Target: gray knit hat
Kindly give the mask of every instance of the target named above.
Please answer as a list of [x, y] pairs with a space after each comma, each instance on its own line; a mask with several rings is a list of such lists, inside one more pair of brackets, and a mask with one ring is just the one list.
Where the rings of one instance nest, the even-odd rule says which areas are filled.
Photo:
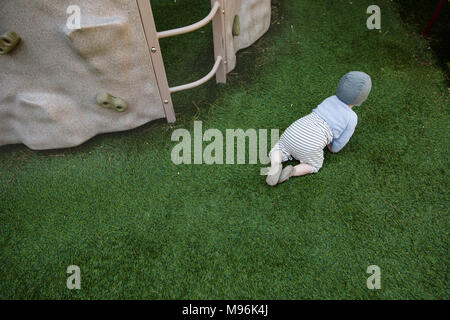
[[363, 72], [357, 71], [353, 71], [344, 75], [341, 79], [339, 83], [336, 95], [341, 101], [348, 105], [352, 105], [357, 106], [361, 105], [367, 98], [371, 90], [372, 84], [370, 76]]

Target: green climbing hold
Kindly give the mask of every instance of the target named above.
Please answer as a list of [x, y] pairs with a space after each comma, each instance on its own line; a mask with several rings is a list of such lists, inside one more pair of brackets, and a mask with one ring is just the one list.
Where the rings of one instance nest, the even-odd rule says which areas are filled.
[[0, 36], [0, 55], [5, 55], [12, 51], [19, 43], [21, 39], [18, 35], [18, 34], [13, 31], [8, 31]]
[[112, 108], [114, 104], [114, 97], [111, 95], [107, 93], [101, 93], [97, 95], [97, 104], [103, 107], [108, 108]]
[[99, 105], [105, 108], [110, 108], [115, 110], [119, 112], [124, 112], [128, 107], [127, 103], [122, 99], [120, 98], [115, 97], [107, 93], [99, 93], [96, 98], [98, 106]]
[[119, 112], [124, 112], [128, 107], [127, 103], [123, 100], [119, 98], [114, 98], [114, 109]]
[[238, 15], [235, 15], [232, 28], [232, 32], [233, 36], [237, 36], [240, 35], [240, 19]]

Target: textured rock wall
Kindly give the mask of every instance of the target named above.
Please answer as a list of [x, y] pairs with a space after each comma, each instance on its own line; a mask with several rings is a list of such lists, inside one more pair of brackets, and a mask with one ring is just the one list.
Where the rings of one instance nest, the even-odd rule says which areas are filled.
[[[76, 146], [99, 133], [125, 130], [137, 127], [151, 120], [165, 117], [136, 2], [128, 0], [104, 0], [100, 1], [76, 0], [2, 0], [0, 11], [0, 35], [9, 30], [16, 31], [23, 40], [10, 54], [0, 56], [0, 145], [22, 143], [33, 149], [44, 149]], [[107, 92], [128, 102], [128, 109], [124, 112], [118, 112], [112, 109], [102, 108], [96, 104], [96, 95], [101, 92]], [[81, 30], [68, 30], [65, 23], [70, 15], [65, 12], [70, 5], [78, 5], [81, 10]]]
[[[128, 130], [152, 120], [165, 117], [137, 5], [135, 0], [0, 0], [0, 34], [13, 29], [23, 40], [9, 55], [0, 55], [0, 145], [22, 143], [33, 149], [45, 149], [71, 147], [80, 144], [99, 133]], [[249, 46], [262, 36], [270, 27], [271, 0], [226, 0], [226, 31], [228, 72], [235, 68], [237, 51]], [[96, 102], [96, 96], [103, 91], [126, 101], [129, 108], [124, 112], [118, 112], [113, 109], [100, 107]], [[70, 5], [77, 5], [81, 10], [81, 29], [69, 30], [65, 25], [70, 15], [66, 11]], [[232, 26], [236, 14], [240, 19], [240, 34], [233, 37]]]
[[[237, 51], [248, 47], [264, 35], [265, 32], [269, 29], [271, 20], [271, 0], [225, 0], [226, 13], [225, 20], [226, 26], [226, 34], [227, 56], [228, 61], [227, 68], [229, 72], [235, 68], [236, 64], [236, 55]], [[233, 36], [232, 31], [233, 20], [236, 15], [239, 15], [240, 27], [240, 34], [237, 36]]]

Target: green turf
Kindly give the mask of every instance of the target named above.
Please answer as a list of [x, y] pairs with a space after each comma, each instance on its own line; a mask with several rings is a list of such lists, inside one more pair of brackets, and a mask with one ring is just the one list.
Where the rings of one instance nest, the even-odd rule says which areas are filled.
[[[435, 52], [439, 64], [445, 72], [447, 86], [450, 87], [450, 41], [448, 41], [450, 30], [450, 2], [445, 1], [441, 10], [427, 38], [430, 48]], [[411, 26], [413, 30], [421, 34], [424, 32], [435, 11], [440, 0], [425, 1], [405, 0], [396, 0], [397, 5], [402, 19]]]
[[[405, 24], [392, 1], [378, 0], [382, 15], [382, 31], [369, 31], [366, 27], [366, 9], [373, 1], [304, 0], [300, 1], [274, 1], [273, 23], [269, 32], [252, 47], [239, 53], [237, 68], [232, 72], [227, 85], [216, 85], [213, 80], [199, 88], [173, 95], [178, 121], [170, 126], [163, 120], [153, 122], [135, 130], [98, 136], [77, 148], [36, 152], [21, 145], [0, 147], [0, 298], [76, 298], [99, 299], [124, 298], [175, 299], [310, 299], [422, 299], [449, 298], [448, 263], [449, 215], [448, 120], [449, 94], [442, 71], [427, 42]], [[172, 148], [171, 134], [175, 128], [186, 128], [192, 132], [194, 119], [203, 121], [203, 129], [285, 128], [296, 119], [306, 114], [326, 97], [334, 94], [339, 78], [350, 70], [363, 70], [372, 76], [373, 90], [365, 104], [355, 109], [359, 117], [359, 124], [349, 144], [335, 156], [326, 151], [324, 167], [317, 175], [293, 179], [275, 188], [268, 187], [259, 173], [261, 165], [174, 165], [169, 158]], [[195, 33], [161, 41], [170, 85], [177, 85], [199, 78], [208, 72], [214, 62], [210, 26]], [[154, 1], [152, 2], [158, 30], [190, 24], [209, 12], [209, 0]], [[83, 289], [71, 291], [66, 288], [66, 267], [73, 264], [81, 267]], [[381, 268], [382, 290], [368, 290], [366, 268], [373, 263]]]

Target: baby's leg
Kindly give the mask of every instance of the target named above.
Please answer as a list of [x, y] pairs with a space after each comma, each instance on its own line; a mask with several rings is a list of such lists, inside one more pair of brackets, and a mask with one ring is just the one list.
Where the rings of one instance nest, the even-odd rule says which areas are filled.
[[273, 150], [271, 154], [270, 153], [271, 167], [277, 166], [277, 165], [282, 163], [282, 154], [280, 150]]
[[293, 171], [292, 172], [291, 176], [301, 176], [312, 173], [313, 171], [313, 167], [310, 165], [306, 163], [300, 163], [300, 164], [295, 166]]
[[310, 165], [306, 163], [302, 163], [294, 167], [290, 165], [285, 167], [282, 171], [278, 183], [280, 183], [284, 182], [290, 178], [290, 177], [297, 176], [301, 176], [312, 173], [314, 168]]
[[306, 153], [302, 154], [300, 159], [301, 163], [293, 168], [295, 169], [292, 171], [292, 176], [302, 176], [307, 174], [316, 173], [321, 169], [324, 160], [323, 149], [321, 149], [314, 151], [310, 151]]
[[270, 155], [271, 165], [270, 170], [267, 176], [266, 181], [268, 185], [274, 186], [278, 183], [279, 177], [281, 173], [282, 169], [282, 154], [280, 150], [273, 150]]

